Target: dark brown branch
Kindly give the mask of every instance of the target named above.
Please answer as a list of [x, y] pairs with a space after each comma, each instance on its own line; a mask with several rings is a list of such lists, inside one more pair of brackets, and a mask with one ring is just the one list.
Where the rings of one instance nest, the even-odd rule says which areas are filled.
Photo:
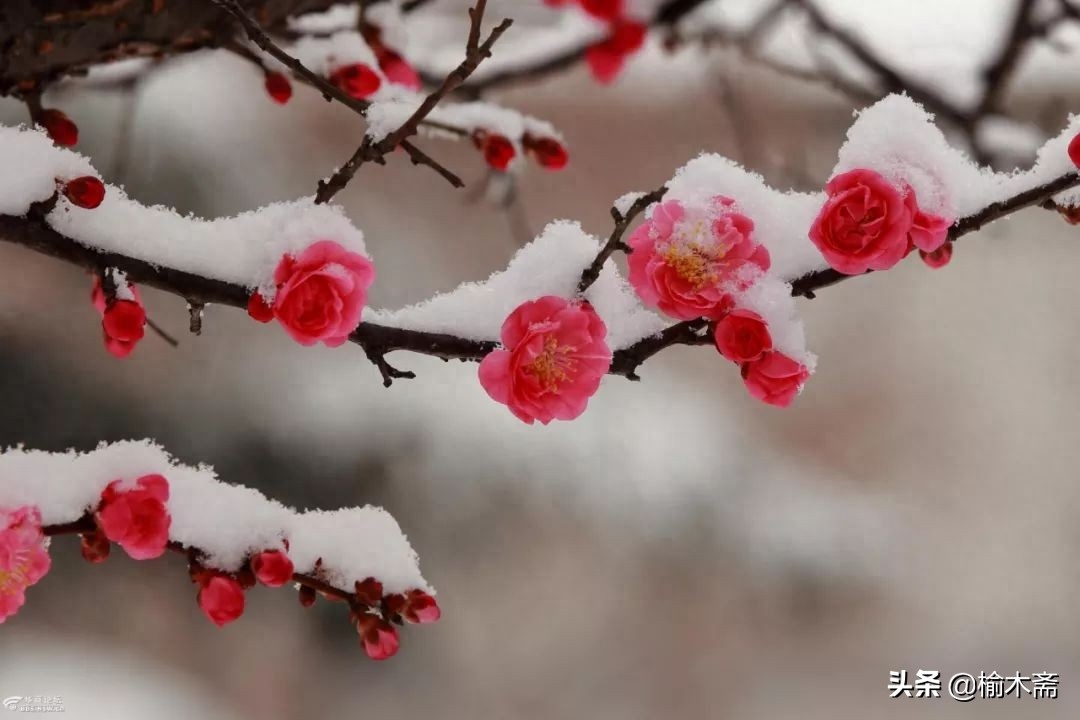
[[[471, 21], [464, 60], [448, 74], [439, 87], [430, 93], [402, 125], [378, 142], [366, 137], [350, 159], [327, 180], [319, 182], [315, 203], [325, 203], [346, 186], [363, 163], [369, 161], [382, 162], [385, 155], [399, 146], [405, 148], [414, 164], [431, 164], [430, 158], [413, 150], [407, 139], [417, 132], [419, 126], [443, 99], [465, 81], [485, 58], [490, 57], [492, 46], [513, 22], [509, 19], [504, 19], [490, 32], [486, 40], [480, 42], [481, 27], [487, 0], [477, 0], [475, 7], [469, 9]], [[464, 184], [455, 176], [443, 175], [457, 188]], [[436, 165], [436, 169], [443, 169]]]
[[[345, 602], [356, 612], [368, 612], [369, 606], [362, 604], [355, 593], [337, 588], [312, 575], [301, 573], [294, 573], [292, 577], [293, 582], [309, 587], [333, 599]], [[45, 537], [54, 537], [70, 535], [79, 535], [96, 532], [98, 528], [93, 516], [88, 514], [73, 522], [46, 525], [41, 528]], [[197, 560], [208, 555], [203, 551], [171, 540], [167, 546], [170, 551], [181, 554], [191, 560]]]
[[[99, 273], [110, 267], [122, 271], [129, 281], [157, 288], [195, 302], [246, 308], [250, 293], [248, 288], [117, 254], [102, 252], [85, 246], [53, 230], [41, 215], [24, 217], [0, 216], [0, 239]], [[363, 321], [350, 336], [350, 340], [360, 346], [381, 371], [385, 385], [394, 378], [411, 376], [391, 366], [384, 359], [388, 353], [403, 350], [450, 360], [478, 361], [498, 346], [495, 341], [479, 341], [446, 334], [391, 327]], [[614, 353], [609, 373], [637, 379], [636, 369], [646, 360], [664, 348], [674, 345], [708, 344], [707, 321], [694, 320], [675, 324], [656, 335], [645, 338]], [[1080, 185], [1080, 174], [1074, 171], [989, 206], [981, 211], [957, 221], [949, 231], [949, 241], [978, 230], [988, 223], [1030, 206], [1042, 204], [1057, 194]], [[815, 291], [851, 277], [828, 270], [809, 274], [793, 281], [793, 295], [811, 297]]]
[[633, 202], [624, 216], [616, 207], [611, 207], [611, 214], [615, 224], [607, 241], [602, 247], [593, 261], [583, 272], [577, 288], [577, 292], [580, 296], [598, 279], [603, 266], [609, 257], [618, 249], [628, 253], [630, 249], [622, 240], [623, 236], [628, 227], [635, 218], [648, 207], [662, 198], [667, 190], [666, 186], [662, 186], [654, 191], [644, 194]]
[[[949, 230], [947, 242], [952, 242], [969, 233], [977, 231], [986, 225], [1024, 208], [1043, 204], [1054, 196], [1064, 191], [1080, 185], [1080, 173], [1074, 171], [1061, 176], [1050, 182], [1020, 193], [1012, 197], [992, 204], [977, 213], [957, 220]], [[817, 290], [833, 285], [859, 275], [846, 275], [830, 268], [805, 275], [792, 282], [792, 295], [813, 298]]]
[[[290, 55], [277, 45], [254, 19], [247, 13], [238, 0], [209, 0], [230, 14], [241, 26], [250, 40], [260, 48], [285, 65], [299, 78], [319, 91], [328, 100], [336, 100], [365, 117], [371, 103], [352, 97], [336, 86], [307, 68], [298, 60]], [[464, 183], [458, 176], [408, 141], [403, 139], [399, 144], [408, 153], [413, 164], [431, 167], [455, 187], [462, 187]], [[347, 172], [347, 177], [341, 187], [350, 179], [363, 160], [357, 160], [355, 155], [335, 174]], [[324, 183], [320, 182], [316, 202], [326, 202], [341, 188], [323, 192]], [[379, 162], [389, 150], [384, 150], [378, 156]], [[354, 167], [349, 173], [350, 162]], [[364, 159], [377, 159], [372, 156]]]

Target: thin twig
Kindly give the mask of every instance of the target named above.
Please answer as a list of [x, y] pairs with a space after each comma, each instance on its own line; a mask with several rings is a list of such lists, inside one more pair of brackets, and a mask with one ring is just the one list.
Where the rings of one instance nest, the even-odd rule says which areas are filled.
[[[407, 138], [417, 133], [420, 124], [446, 96], [462, 84], [485, 58], [490, 57], [492, 46], [511, 25], [513, 20], [504, 19], [490, 32], [486, 40], [481, 44], [480, 37], [482, 23], [487, 0], [477, 0], [475, 7], [469, 9], [471, 21], [464, 60], [446, 76], [441, 85], [427, 96], [410, 116], [395, 130], [378, 142], [367, 135], [351, 158], [328, 179], [319, 182], [315, 203], [326, 203], [346, 186], [364, 162], [373, 161], [381, 163], [386, 155], [398, 146], [404, 147], [415, 164], [428, 164], [429, 157], [416, 155], [407, 143]], [[464, 184], [459, 179], [447, 177], [456, 188]]]
[[[291, 70], [297, 77], [318, 90], [328, 101], [336, 100], [364, 117], [372, 103], [352, 97], [325, 79], [310, 70], [295, 58], [278, 46], [236, 0], [210, 0], [234, 17], [240, 24], [251, 41]], [[415, 165], [422, 165], [432, 168], [455, 187], [460, 187], [464, 184], [459, 177], [411, 143], [403, 140], [401, 145], [409, 155]]]
[[577, 289], [577, 294], [581, 295], [598, 279], [604, 264], [611, 255], [618, 249], [628, 253], [631, 249], [622, 241], [623, 235], [632, 221], [642, 212], [652, 204], [659, 201], [667, 191], [666, 185], [642, 195], [633, 202], [624, 216], [616, 207], [611, 207], [611, 215], [615, 224], [607, 241], [601, 248], [592, 262], [582, 273]]

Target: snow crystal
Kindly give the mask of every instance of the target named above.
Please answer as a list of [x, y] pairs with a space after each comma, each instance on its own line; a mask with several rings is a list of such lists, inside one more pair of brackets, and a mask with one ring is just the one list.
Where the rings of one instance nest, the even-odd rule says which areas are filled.
[[[599, 240], [586, 233], [576, 222], [558, 221], [548, 225], [536, 239], [518, 251], [505, 270], [493, 274], [487, 281], [466, 283], [449, 293], [438, 295], [424, 302], [394, 311], [373, 311], [366, 316], [371, 322], [432, 332], [444, 332], [474, 340], [494, 340], [498, 338], [503, 321], [521, 303], [545, 295], [572, 296], [584, 268], [592, 262], [600, 247]], [[643, 308], [613, 262], [609, 261], [604, 267], [599, 278], [584, 294], [607, 325], [609, 346], [618, 350], [662, 330], [669, 322]]]
[[180, 464], [150, 440], [104, 444], [89, 453], [55, 453], [17, 448], [0, 453], [0, 507], [38, 506], [45, 525], [76, 521], [99, 502], [102, 490], [115, 479], [130, 482], [145, 474], [161, 474], [169, 481], [170, 495], [167, 505], [171, 517], [170, 540], [205, 551], [204, 565], [226, 571], [236, 571], [251, 553], [280, 548], [289, 540], [289, 554], [299, 573], [313, 573], [318, 558], [325, 577], [340, 589], [351, 589], [354, 582], [372, 576], [381, 580], [388, 592], [402, 592], [413, 588], [430, 589], [420, 573], [417, 556], [394, 519], [383, 509], [369, 506], [331, 511], [296, 512], [248, 487], [222, 483], [208, 466], [191, 467]]

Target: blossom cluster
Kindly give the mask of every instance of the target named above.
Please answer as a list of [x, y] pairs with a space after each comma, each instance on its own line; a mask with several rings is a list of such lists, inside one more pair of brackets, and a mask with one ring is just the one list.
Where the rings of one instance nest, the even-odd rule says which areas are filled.
[[606, 34], [604, 38], [587, 49], [585, 55], [586, 62], [593, 76], [598, 82], [606, 84], [613, 83], [623, 69], [628, 58], [642, 48], [647, 32], [647, 26], [627, 13], [626, 0], [544, 0], [549, 6], [562, 7], [569, 5], [577, 5], [588, 15], [606, 24]]
[[31, 505], [11, 509], [0, 507], [0, 624], [13, 615], [25, 604], [27, 589], [40, 581], [51, 568], [48, 532], [77, 531], [80, 536], [82, 557], [95, 565], [106, 561], [114, 543], [134, 560], [151, 560], [161, 556], [170, 549], [185, 553], [189, 559], [189, 575], [198, 588], [196, 599], [200, 610], [219, 628], [240, 618], [245, 610], [245, 591], [258, 583], [275, 589], [296, 581], [302, 606], [310, 607], [319, 593], [330, 599], [349, 602], [351, 622], [355, 625], [366, 653], [373, 659], [386, 659], [396, 653], [400, 642], [395, 624], [435, 622], [442, 613], [433, 596], [418, 588], [399, 593], [384, 593], [382, 583], [372, 576], [356, 583], [352, 594], [336, 589], [322, 578], [319, 561], [311, 575], [298, 575], [288, 553], [289, 542], [251, 554], [235, 573], [204, 566], [199, 551], [170, 541], [169, 482], [163, 475], [154, 473], [130, 481], [119, 479], [109, 483], [102, 491], [95, 507], [87, 508], [84, 518], [65, 529], [43, 527], [40, 509]]

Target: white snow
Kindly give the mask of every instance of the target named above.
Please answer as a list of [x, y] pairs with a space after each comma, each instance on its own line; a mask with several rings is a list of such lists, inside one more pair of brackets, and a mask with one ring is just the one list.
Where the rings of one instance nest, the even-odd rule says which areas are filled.
[[[599, 250], [600, 242], [572, 221], [557, 221], [548, 225], [535, 240], [518, 251], [505, 270], [497, 272], [484, 282], [464, 283], [452, 292], [438, 295], [424, 302], [394, 311], [373, 311], [367, 315], [368, 320], [381, 324], [433, 332], [444, 332], [471, 339], [497, 340], [503, 320], [521, 303], [545, 295], [572, 296], [584, 268], [590, 264]], [[584, 294], [608, 327], [608, 345], [617, 350], [659, 331], [671, 323], [641, 306], [629, 285], [609, 259], [597, 280]]]
[[[136, 258], [147, 262], [253, 288], [260, 287], [267, 297], [273, 297], [272, 274], [283, 254], [296, 254], [317, 240], [333, 240], [355, 253], [366, 254], [363, 233], [353, 226], [338, 206], [318, 205], [310, 198], [274, 204], [233, 217], [211, 220], [182, 215], [164, 206], [147, 207], [126, 197], [122, 189], [109, 184], [102, 204], [92, 211], [71, 205], [62, 195], [47, 220], [56, 231], [87, 246]], [[31, 203], [49, 198], [55, 190], [55, 180], [97, 174], [84, 156], [53, 145], [45, 133], [35, 129], [0, 127], [0, 214], [24, 215]]]
[[388, 592], [402, 592], [413, 588], [430, 589], [420, 573], [417, 556], [394, 519], [385, 510], [371, 506], [299, 513], [249, 487], [222, 483], [208, 466], [189, 467], [178, 463], [159, 446], [146, 440], [103, 444], [91, 452], [54, 453], [16, 448], [0, 453], [0, 507], [37, 506], [46, 525], [75, 521], [98, 504], [102, 490], [115, 479], [129, 484], [142, 475], [159, 473], [169, 481], [170, 495], [166, 505], [171, 517], [170, 540], [205, 551], [204, 565], [226, 571], [236, 571], [251, 553], [283, 547], [283, 540], [289, 540], [289, 555], [299, 573], [312, 573], [320, 557], [323, 577], [341, 590], [351, 590], [355, 581], [376, 576]]

